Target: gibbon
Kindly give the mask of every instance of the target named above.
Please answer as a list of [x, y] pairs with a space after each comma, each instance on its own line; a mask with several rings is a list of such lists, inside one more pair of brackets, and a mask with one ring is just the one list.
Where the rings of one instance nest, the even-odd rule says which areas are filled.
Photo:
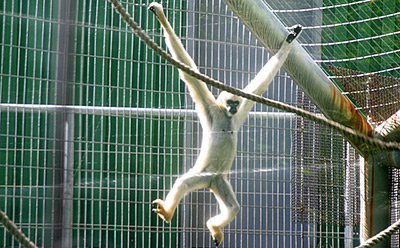
[[[217, 247], [222, 242], [223, 238], [222, 228], [234, 219], [241, 207], [236, 199], [235, 194], [227, 178], [228, 173], [232, 165], [236, 151], [237, 143], [237, 132], [242, 125], [253, 105], [252, 101], [234, 95], [225, 91], [221, 92], [216, 100], [204, 82], [190, 76], [179, 70], [180, 77], [186, 84], [193, 100], [203, 129], [203, 137], [200, 153], [194, 166], [184, 175], [177, 179], [165, 200], [157, 199], [153, 201], [155, 207], [154, 211], [166, 222], [170, 222], [178, 204], [185, 194], [198, 189], [209, 188], [214, 194], [219, 205], [220, 213], [207, 221], [207, 226]], [[283, 42], [279, 50], [268, 62], [243, 91], [260, 95], [265, 92], [268, 86], [286, 59], [294, 42], [302, 31], [302, 25], [295, 25]], [[174, 58], [198, 71], [197, 66], [184, 48], [165, 16], [161, 4], [152, 2], [149, 6], [149, 10], [155, 14], [162, 26], [168, 49]]]

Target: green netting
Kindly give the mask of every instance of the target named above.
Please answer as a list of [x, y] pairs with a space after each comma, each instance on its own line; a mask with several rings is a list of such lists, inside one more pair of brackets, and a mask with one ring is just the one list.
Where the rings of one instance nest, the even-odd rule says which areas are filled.
[[[55, 104], [69, 94], [72, 105], [87, 106], [161, 108], [182, 108], [183, 85], [179, 83], [178, 75], [147, 48], [126, 26], [107, 1], [79, 1], [74, 3], [69, 37], [62, 37], [61, 2], [50, 1], [6, 1], [0, 5], [0, 13], [1, 103], [38, 104]], [[181, 133], [182, 125], [177, 117], [146, 118], [134, 114], [123, 117], [88, 114], [74, 114], [74, 147], [72, 233], [73, 245], [79, 247], [126, 247], [133, 244], [139, 247], [152, 247], [163, 244], [175, 247], [179, 244], [176, 218], [163, 236], [152, 231], [160, 222], [151, 212], [150, 202], [161, 194], [155, 191], [162, 180], [158, 180], [159, 175], [176, 175], [181, 164]], [[57, 131], [63, 128], [57, 120], [63, 113], [51, 113], [44, 109], [38, 113], [27, 111], [21, 113], [0, 112], [0, 206], [21, 229], [29, 237], [40, 247], [53, 247], [58, 245], [64, 232], [62, 219], [64, 214], [62, 195], [64, 186], [63, 157], [62, 135]], [[153, 16], [149, 16], [146, 3], [131, 3], [126, 6], [135, 19], [145, 27], [152, 27], [157, 42], [160, 42], [160, 33]], [[71, 45], [69, 93], [62, 91], [63, 83], [60, 79], [61, 39]], [[17, 245], [12, 237], [0, 227], [0, 245], [8, 247]], [[170, 1], [167, 8], [186, 8], [179, 2]], [[177, 27], [186, 22], [183, 14], [174, 18]]]

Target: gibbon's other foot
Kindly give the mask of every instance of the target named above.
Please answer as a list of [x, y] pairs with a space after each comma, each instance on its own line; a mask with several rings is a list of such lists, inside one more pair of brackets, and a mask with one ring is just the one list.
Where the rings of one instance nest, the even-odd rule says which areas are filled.
[[158, 214], [158, 216], [168, 223], [171, 221], [172, 217], [172, 215], [165, 210], [164, 207], [164, 201], [160, 199], [157, 199], [152, 202], [154, 208], [153, 211]]
[[222, 243], [223, 239], [223, 234], [219, 227], [216, 227], [211, 224], [210, 221], [207, 221], [207, 226], [210, 232], [216, 246], [218, 246]]
[[287, 42], [290, 43], [294, 41], [300, 34], [302, 30], [302, 26], [300, 24], [296, 24], [298, 25], [295, 25], [290, 28], [291, 30], [289, 34], [286, 39]]

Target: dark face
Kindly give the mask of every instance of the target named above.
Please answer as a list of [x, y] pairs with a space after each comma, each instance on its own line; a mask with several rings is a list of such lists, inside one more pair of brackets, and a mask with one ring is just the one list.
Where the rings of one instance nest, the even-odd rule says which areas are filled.
[[227, 103], [227, 109], [230, 114], [233, 115], [237, 113], [240, 102], [236, 100], [237, 101], [233, 100], [228, 100]]

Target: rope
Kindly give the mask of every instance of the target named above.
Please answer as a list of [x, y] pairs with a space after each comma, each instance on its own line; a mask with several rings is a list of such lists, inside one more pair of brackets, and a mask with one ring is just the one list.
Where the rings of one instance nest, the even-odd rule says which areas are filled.
[[23, 232], [12, 222], [4, 212], [0, 210], [0, 221], [8, 231], [11, 235], [13, 235], [18, 242], [22, 245], [27, 248], [37, 248], [37, 246], [25, 236]]
[[337, 131], [343, 135], [348, 136], [356, 140], [361, 141], [368, 146], [376, 148], [380, 150], [400, 150], [400, 143], [394, 142], [385, 142], [358, 132], [341, 124], [318, 115], [296, 107], [277, 101], [253, 94], [247, 93], [235, 88], [226, 85], [201, 73], [195, 71], [186, 65], [176, 60], [154, 42], [140, 27], [126, 11], [122, 6], [118, 0], [107, 0], [112, 3], [117, 13], [119, 13], [123, 19], [127, 24], [145, 44], [151, 48], [154, 52], [174, 66], [186, 73], [204, 82], [209, 85], [219, 89], [248, 99], [252, 101], [256, 102], [275, 108], [288, 112], [294, 113], [305, 118], [315, 122], [329, 127]]
[[366, 241], [366, 242], [359, 246], [356, 247], [359, 248], [368, 248], [373, 247], [379, 243], [380, 242], [387, 239], [388, 238], [395, 232], [399, 230], [400, 230], [400, 219], [393, 224], [384, 230], [374, 236]]

